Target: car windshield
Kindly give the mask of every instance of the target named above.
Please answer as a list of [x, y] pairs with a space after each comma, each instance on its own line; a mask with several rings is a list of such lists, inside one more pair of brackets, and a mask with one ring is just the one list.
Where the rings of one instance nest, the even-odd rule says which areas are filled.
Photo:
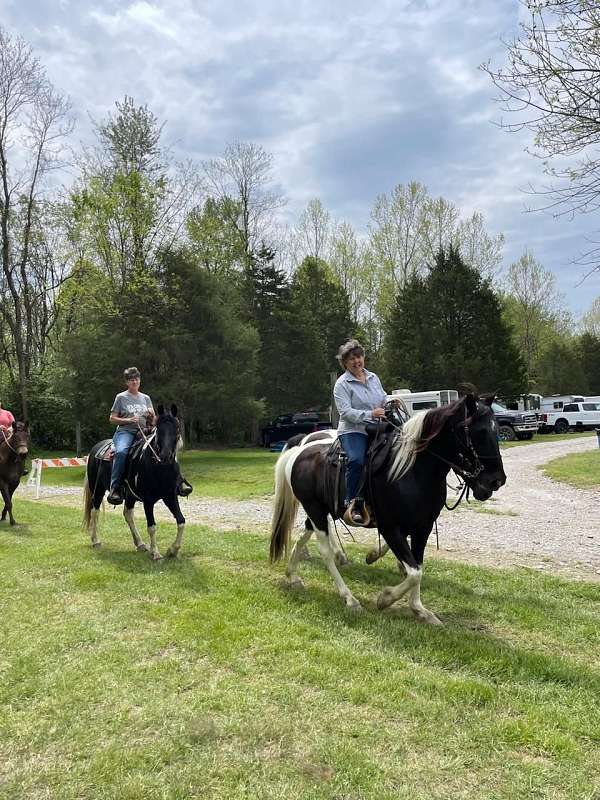
[[505, 412], [508, 410], [504, 406], [497, 402], [493, 402], [492, 405], [492, 410], [496, 413], [500, 413]]

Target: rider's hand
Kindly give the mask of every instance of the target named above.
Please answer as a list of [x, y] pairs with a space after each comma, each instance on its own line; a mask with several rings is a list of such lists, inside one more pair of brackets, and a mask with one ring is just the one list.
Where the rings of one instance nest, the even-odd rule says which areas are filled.
[[372, 417], [375, 419], [381, 419], [385, 417], [385, 411], [382, 407], [378, 407], [372, 410]]
[[135, 415], [130, 418], [130, 422], [133, 424], [140, 424], [140, 417], [136, 415]]

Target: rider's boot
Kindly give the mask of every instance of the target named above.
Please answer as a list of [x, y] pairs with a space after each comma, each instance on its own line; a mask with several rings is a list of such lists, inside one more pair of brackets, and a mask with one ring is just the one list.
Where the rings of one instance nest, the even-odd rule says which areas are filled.
[[107, 497], [107, 502], [110, 504], [115, 506], [123, 503], [123, 486], [114, 486], [110, 491]]
[[193, 489], [192, 485], [182, 476], [181, 476], [180, 480], [177, 486], [177, 493], [179, 496], [186, 497], [192, 493]]

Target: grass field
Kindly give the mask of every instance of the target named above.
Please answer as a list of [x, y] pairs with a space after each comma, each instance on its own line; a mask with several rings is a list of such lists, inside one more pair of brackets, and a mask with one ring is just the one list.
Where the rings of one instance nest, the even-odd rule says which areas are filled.
[[540, 467], [547, 476], [555, 480], [560, 481], [579, 488], [591, 488], [600, 487], [600, 448], [587, 452], [571, 454], [555, 459]]
[[[567, 582], [524, 570], [508, 571], [475, 568], [430, 557], [423, 585], [423, 601], [445, 621], [445, 628], [424, 627], [398, 613], [373, 610], [378, 589], [397, 580], [392, 560], [367, 568], [358, 546], [348, 546], [355, 563], [344, 569], [345, 577], [367, 610], [356, 618], [345, 612], [319, 559], [304, 565], [307, 590], [292, 592], [281, 589], [282, 568], [266, 565], [264, 536], [221, 533], [189, 526], [181, 559], [152, 564], [145, 555], [132, 552], [129, 534], [116, 513], [103, 521], [104, 549], [92, 550], [78, 528], [79, 513], [17, 500], [16, 513], [22, 528], [0, 527], [0, 605], [2, 612], [0, 670], [0, 796], [3, 800], [128, 800], [251, 799], [398, 800], [536, 798], [599, 798], [600, 712], [600, 586]], [[174, 527], [161, 523], [158, 536], [165, 545]]]
[[[211, 450], [192, 450], [182, 452], [179, 457], [183, 473], [192, 484], [202, 488], [202, 496], [233, 498], [242, 500], [273, 493], [273, 467], [278, 455], [267, 450], [256, 448], [243, 449]], [[43, 485], [58, 486], [83, 485], [85, 467], [72, 467], [63, 469], [43, 469]], [[43, 457], [52, 457], [51, 453]]]

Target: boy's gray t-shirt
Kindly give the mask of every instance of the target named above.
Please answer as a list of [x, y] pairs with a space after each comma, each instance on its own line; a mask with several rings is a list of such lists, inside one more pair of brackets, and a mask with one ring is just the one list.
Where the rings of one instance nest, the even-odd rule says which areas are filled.
[[[110, 413], [120, 417], [127, 417], [140, 416], [146, 413], [148, 409], [153, 408], [151, 398], [147, 395], [140, 392], [135, 396], [131, 394], [127, 389], [116, 396]], [[136, 431], [138, 430], [137, 424], [125, 424], [121, 423], [117, 429]]]

